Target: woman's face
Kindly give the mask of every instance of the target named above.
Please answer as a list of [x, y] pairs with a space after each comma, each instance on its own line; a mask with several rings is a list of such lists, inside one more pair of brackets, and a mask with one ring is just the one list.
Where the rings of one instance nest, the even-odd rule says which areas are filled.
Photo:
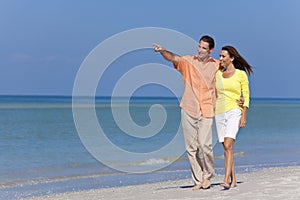
[[228, 66], [232, 63], [233, 59], [234, 58], [231, 58], [228, 52], [229, 51], [223, 50], [222, 50], [220, 54], [220, 64], [223, 66]]

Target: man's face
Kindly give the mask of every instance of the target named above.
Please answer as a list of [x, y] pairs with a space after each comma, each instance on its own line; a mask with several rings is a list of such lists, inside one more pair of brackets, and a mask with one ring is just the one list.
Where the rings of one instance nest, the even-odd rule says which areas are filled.
[[213, 50], [214, 49], [209, 49], [209, 43], [205, 42], [201, 40], [198, 46], [198, 55], [200, 59], [203, 59], [209, 56], [209, 55]]

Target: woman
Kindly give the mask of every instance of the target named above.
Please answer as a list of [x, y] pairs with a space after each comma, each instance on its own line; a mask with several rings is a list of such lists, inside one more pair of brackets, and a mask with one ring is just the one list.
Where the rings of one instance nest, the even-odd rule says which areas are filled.
[[[238, 52], [233, 46], [224, 46], [221, 51], [220, 56], [220, 70], [217, 72], [216, 79], [217, 98], [215, 114], [216, 125], [217, 129], [219, 142], [223, 143], [224, 153], [225, 176], [223, 181], [219, 184], [226, 189], [236, 187], [236, 181], [234, 165], [234, 160], [233, 145], [239, 129], [245, 127], [246, 121], [247, 111], [249, 107], [249, 89], [248, 78], [246, 72], [250, 75], [253, 71], [251, 66], [247, 62]], [[244, 100], [243, 106], [238, 106], [237, 101], [242, 97]]]

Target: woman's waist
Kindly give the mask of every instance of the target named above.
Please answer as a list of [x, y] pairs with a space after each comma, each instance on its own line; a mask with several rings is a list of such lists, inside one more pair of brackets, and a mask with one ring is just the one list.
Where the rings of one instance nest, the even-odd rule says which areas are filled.
[[242, 109], [239, 105], [237, 101], [239, 99], [232, 99], [228, 100], [224, 99], [224, 100], [217, 99], [216, 104], [216, 113], [223, 113], [236, 108], [243, 110]]

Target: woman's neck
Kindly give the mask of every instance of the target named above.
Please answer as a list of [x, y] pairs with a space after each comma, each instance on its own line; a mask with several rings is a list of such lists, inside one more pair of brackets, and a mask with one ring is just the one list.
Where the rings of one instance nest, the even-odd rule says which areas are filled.
[[231, 64], [227, 66], [226, 67], [224, 71], [230, 72], [235, 70], [235, 68], [233, 64]]

